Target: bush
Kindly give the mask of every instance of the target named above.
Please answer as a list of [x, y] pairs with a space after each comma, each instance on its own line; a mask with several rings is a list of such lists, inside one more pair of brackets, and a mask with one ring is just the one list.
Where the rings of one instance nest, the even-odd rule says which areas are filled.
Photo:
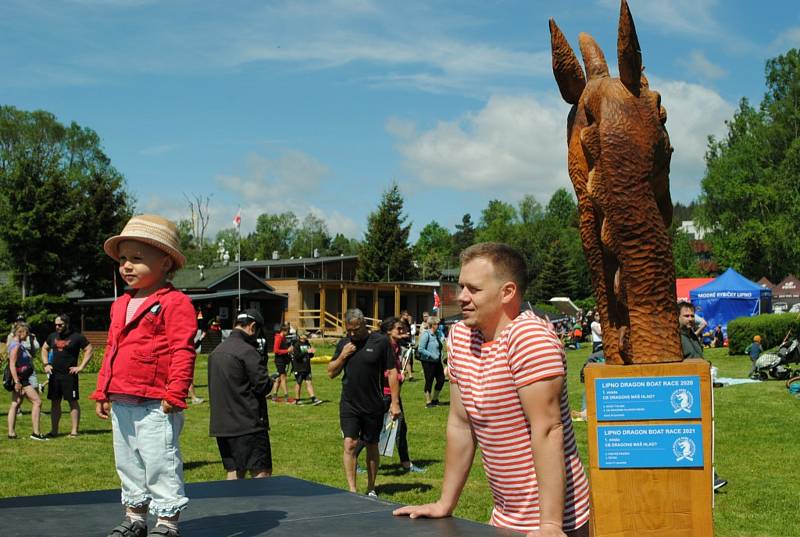
[[753, 340], [753, 336], [760, 335], [762, 339], [762, 348], [767, 349], [780, 345], [787, 332], [791, 331], [796, 334], [800, 328], [800, 316], [791, 314], [764, 314], [752, 317], [740, 317], [729, 322], [727, 328], [729, 355], [744, 354], [746, 348]]
[[591, 296], [583, 299], [577, 299], [573, 301], [583, 312], [587, 312], [590, 310], [596, 310], [596, 300], [594, 296]]

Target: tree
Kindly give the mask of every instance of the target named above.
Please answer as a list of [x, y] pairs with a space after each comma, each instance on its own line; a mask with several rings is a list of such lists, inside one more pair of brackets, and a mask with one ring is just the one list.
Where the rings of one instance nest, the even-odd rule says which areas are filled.
[[764, 276], [779, 282], [787, 273], [800, 271], [800, 244], [796, 239], [800, 231], [800, 192], [797, 179], [800, 175], [800, 51], [793, 49], [785, 54], [767, 61], [765, 73], [767, 89], [759, 110], [752, 107], [746, 99], [742, 99], [732, 119], [727, 124], [728, 132], [722, 140], [710, 139], [706, 155], [706, 172], [702, 182], [698, 220], [709, 231], [704, 239], [709, 243], [715, 259], [721, 267], [731, 266], [754, 280]]
[[419, 267], [423, 279], [438, 279], [443, 269], [447, 268], [453, 257], [453, 240], [448, 230], [435, 221], [432, 221], [421, 230], [420, 235], [414, 247], [414, 257]]
[[258, 216], [255, 232], [252, 237], [255, 255], [262, 259], [271, 259], [273, 252], [277, 251], [280, 256], [288, 256], [298, 231], [298, 219], [292, 211], [277, 214], [264, 213]]
[[312, 257], [315, 251], [320, 255], [327, 253], [331, 244], [331, 238], [325, 221], [313, 214], [309, 213], [304, 219], [301, 227], [296, 233], [290, 249], [290, 254], [296, 257]]
[[478, 228], [476, 232], [476, 242], [497, 242], [512, 243], [515, 235], [515, 227], [517, 223], [517, 212], [515, 208], [508, 203], [498, 200], [491, 200], [488, 205], [482, 212]]
[[452, 237], [453, 247], [455, 255], [458, 255], [462, 251], [475, 243], [475, 236], [476, 232], [470, 213], [463, 214], [461, 224], [456, 224], [455, 228], [456, 230]]
[[546, 210], [546, 216], [557, 224], [559, 228], [572, 227], [577, 227], [578, 221], [577, 204], [572, 194], [564, 188], [559, 188], [554, 192], [549, 201]]
[[65, 127], [50, 113], [43, 111], [27, 112], [3, 105], [0, 109], [0, 217], [4, 224], [0, 229], [0, 239], [6, 246], [8, 253], [7, 261], [21, 284], [24, 296], [33, 293], [62, 294], [76, 288], [91, 296], [110, 292], [114, 263], [103, 252], [102, 245], [106, 238], [119, 232], [132, 213], [133, 200], [125, 190], [124, 178], [112, 165], [107, 155], [103, 152], [99, 136], [93, 131], [73, 123]]
[[338, 232], [333, 239], [326, 255], [336, 256], [343, 255], [357, 255], [361, 246], [357, 239], [348, 238]]
[[539, 298], [546, 301], [556, 296], [562, 296], [571, 297], [575, 296], [575, 292], [576, 276], [574, 267], [569, 253], [560, 240], [556, 240], [550, 246], [545, 257], [543, 269], [541, 274], [540, 293]]
[[359, 254], [358, 280], [368, 282], [407, 280], [415, 278], [417, 271], [413, 263], [413, 253], [408, 242], [411, 225], [405, 225], [407, 218], [403, 213], [404, 201], [397, 184], [393, 183], [384, 193], [377, 209], [369, 215], [367, 229]]

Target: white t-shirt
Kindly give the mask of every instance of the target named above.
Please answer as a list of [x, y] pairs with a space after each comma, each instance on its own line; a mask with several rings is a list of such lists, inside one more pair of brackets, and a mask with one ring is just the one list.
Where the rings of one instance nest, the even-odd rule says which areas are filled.
[[597, 321], [593, 321], [590, 326], [591, 326], [591, 330], [592, 342], [602, 342], [602, 331], [601, 324]]

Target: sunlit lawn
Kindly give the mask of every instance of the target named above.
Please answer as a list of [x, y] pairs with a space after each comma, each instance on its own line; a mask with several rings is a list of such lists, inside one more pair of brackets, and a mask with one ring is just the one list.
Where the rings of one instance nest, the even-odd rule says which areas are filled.
[[[715, 390], [717, 430], [716, 452], [718, 472], [731, 482], [716, 498], [716, 536], [729, 537], [800, 536], [796, 505], [800, 499], [800, 485], [791, 470], [800, 458], [797, 442], [799, 401], [788, 394], [782, 382], [775, 381], [758, 384], [735, 386]], [[85, 398], [94, 386], [95, 374], [83, 374], [81, 384], [83, 403], [82, 434], [75, 440], [65, 436], [43, 443], [27, 439], [31, 431], [29, 403], [16, 429], [21, 439], [12, 441], [0, 436], [0, 456], [4, 466], [0, 476], [0, 497], [117, 488], [111, 444], [110, 424], [95, 417], [92, 402]], [[338, 398], [341, 380], [328, 380], [324, 365], [312, 366], [318, 395], [328, 402], [318, 407], [270, 404], [271, 437], [275, 475], [289, 475], [346, 489], [346, 484], [341, 468], [341, 436], [338, 424]], [[415, 463], [429, 469], [425, 474], [406, 474], [400, 470], [398, 459], [384, 459], [378, 478], [378, 493], [382, 498], [401, 503], [433, 501], [438, 497], [443, 473], [444, 436], [447, 408], [425, 409], [421, 381], [405, 383], [402, 396], [409, 426], [410, 454]], [[214, 440], [208, 437], [208, 402], [188, 408], [182, 440], [186, 479], [190, 482], [222, 479], [224, 475]], [[479, 461], [475, 462], [456, 515], [480, 521], [488, 520], [492, 502]], [[719, 367], [721, 376], [744, 377], [750, 366], [746, 357], [727, 357], [727, 350], [711, 350], [706, 357]], [[589, 350], [569, 351], [569, 384], [572, 407], [579, 407], [582, 388], [577, 376]], [[198, 394], [206, 399], [206, 356], [198, 358], [195, 378]], [[581, 456], [586, 457], [586, 423], [575, 424]], [[42, 432], [50, 431], [49, 413], [42, 416]], [[10, 394], [3, 393], [2, 412], [7, 411]], [[68, 431], [66, 406], [61, 429]], [[361, 491], [365, 492], [365, 476], [359, 476]], [[446, 387], [442, 400], [448, 400]]]

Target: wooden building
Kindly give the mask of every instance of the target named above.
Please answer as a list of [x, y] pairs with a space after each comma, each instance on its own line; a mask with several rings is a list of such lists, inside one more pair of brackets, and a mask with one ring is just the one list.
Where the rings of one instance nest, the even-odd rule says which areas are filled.
[[356, 307], [362, 310], [372, 326], [376, 327], [381, 319], [408, 310], [414, 319], [419, 320], [423, 311], [430, 311], [433, 306], [433, 291], [439, 288], [439, 282], [356, 282], [357, 256], [280, 259], [244, 262], [243, 266], [264, 279], [277, 292], [287, 295], [288, 301], [285, 319], [293, 325], [307, 330], [323, 332], [327, 334], [344, 334], [344, 313], [347, 309]]
[[[240, 270], [235, 266], [228, 265], [208, 268], [201, 270], [197, 268], [185, 268], [177, 272], [172, 284], [189, 296], [198, 312], [198, 326], [205, 330], [215, 319], [223, 331], [232, 328], [236, 313], [241, 309], [254, 308], [261, 312], [265, 320], [267, 333], [271, 332], [283, 321], [287, 303], [287, 296], [279, 293], [262, 279], [244, 267]], [[93, 344], [105, 345], [107, 331], [109, 324], [109, 308], [115, 297], [80, 299], [76, 301], [81, 310], [80, 322], [81, 330]]]

